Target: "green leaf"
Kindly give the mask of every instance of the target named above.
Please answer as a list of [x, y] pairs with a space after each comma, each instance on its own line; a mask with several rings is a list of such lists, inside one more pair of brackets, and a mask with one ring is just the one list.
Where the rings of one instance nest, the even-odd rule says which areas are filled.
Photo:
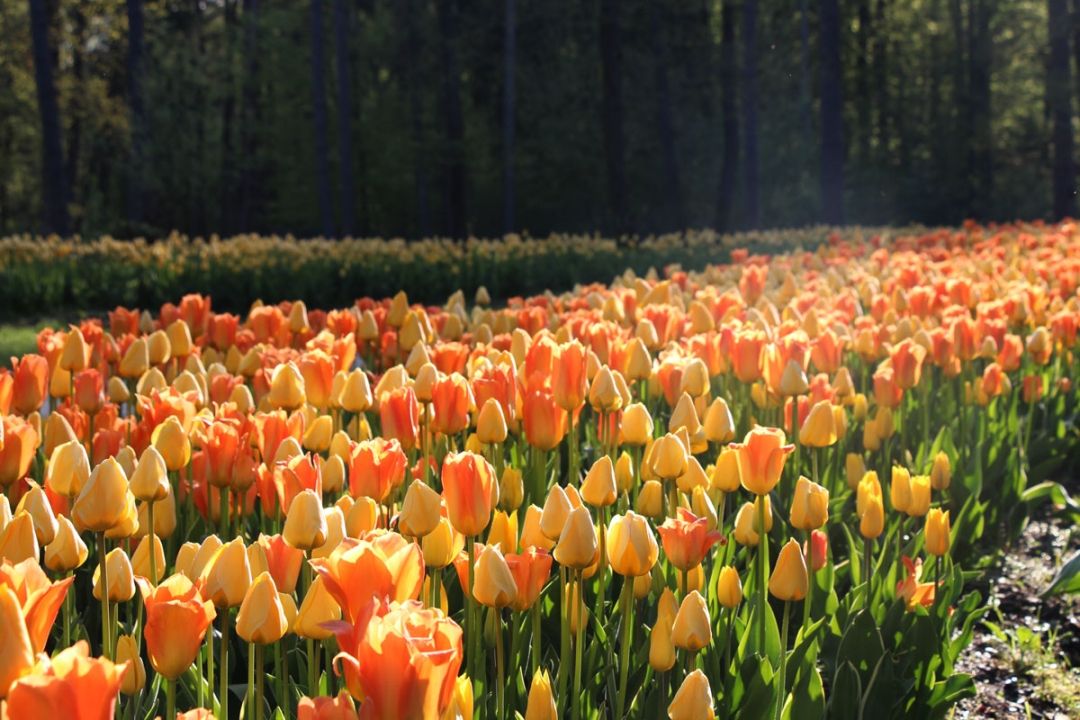
[[1055, 595], [1080, 592], [1080, 551], [1076, 551], [1062, 566], [1049, 586], [1043, 591], [1042, 596]]

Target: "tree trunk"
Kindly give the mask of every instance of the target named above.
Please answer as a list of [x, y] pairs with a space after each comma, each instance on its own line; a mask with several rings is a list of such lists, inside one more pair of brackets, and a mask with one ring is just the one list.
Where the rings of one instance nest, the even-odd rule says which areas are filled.
[[838, 0], [821, 0], [821, 45], [822, 53], [821, 106], [822, 128], [822, 162], [821, 171], [823, 218], [827, 224], [839, 225], [844, 223], [843, 193], [844, 189], [844, 152], [842, 70], [840, 51], [840, 18]]
[[128, 220], [135, 232], [143, 219], [142, 173], [143, 163], [144, 129], [144, 115], [142, 91], [143, 27], [143, 13], [142, 0], [127, 0], [128, 32], [128, 44], [127, 63], [129, 102], [131, 118], [131, 164], [128, 175], [127, 192]]
[[971, 0], [969, 28], [971, 35], [970, 71], [971, 103], [971, 173], [974, 180], [974, 211], [980, 219], [986, 217], [993, 206], [992, 192], [993, 188], [991, 105], [991, 81], [992, 39], [990, 33], [991, 3], [998, 0]]
[[1069, 56], [1069, 30], [1067, 0], [1048, 0], [1048, 23], [1050, 50], [1047, 83], [1047, 92], [1052, 117], [1053, 177], [1053, 216], [1054, 220], [1073, 215], [1075, 206], [1074, 200], [1075, 180], [1072, 154], [1073, 148]]
[[445, 212], [444, 232], [451, 238], [464, 239], [467, 234], [466, 181], [463, 110], [461, 101], [460, 74], [457, 64], [458, 18], [458, 0], [440, 0], [436, 5], [440, 31], [440, 51], [443, 74], [443, 111], [445, 119], [445, 141], [446, 160], [444, 168]]
[[758, 71], [757, 48], [757, 19], [758, 13], [757, 0], [744, 0], [743, 9], [743, 115], [745, 156], [744, 165], [744, 224], [750, 228], [756, 228], [760, 223], [758, 132]]
[[505, 11], [504, 28], [504, 75], [502, 128], [503, 132], [503, 230], [506, 235], [515, 231], [515, 188], [514, 165], [515, 118], [516, 20], [515, 0], [504, 0]]
[[873, 135], [872, 118], [870, 65], [869, 61], [872, 31], [869, 0], [859, 0], [856, 69], [855, 73], [857, 86], [856, 110], [858, 121], [858, 128], [856, 133], [859, 162], [865, 166], [869, 161]]
[[652, 27], [654, 76], [656, 87], [656, 103], [657, 125], [662, 155], [665, 186], [667, 196], [665, 218], [671, 225], [667, 229], [685, 230], [687, 226], [682, 197], [679, 165], [675, 133], [675, 123], [673, 105], [669, 84], [668, 67], [668, 50], [663, 31], [670, 23], [661, 3], [657, 3], [653, 6]]
[[721, 107], [722, 119], [723, 151], [716, 219], [716, 227], [720, 232], [732, 229], [732, 211], [737, 184], [739, 156], [739, 119], [737, 113], [738, 79], [737, 64], [737, 49], [735, 44], [736, 0], [722, 0], [721, 15], [721, 72], [722, 92]]
[[[221, 158], [220, 180], [221, 198], [232, 197], [235, 178], [235, 154], [233, 141], [235, 113], [235, 78], [234, 35], [237, 22], [237, 0], [224, 0], [224, 61], [222, 70], [224, 93], [222, 105]], [[227, 200], [220, 200], [219, 205], [219, 232], [228, 233], [235, 227], [236, 206]]]
[[[83, 110], [80, 92], [74, 92], [71, 97], [68, 110], [71, 119], [67, 142], [66, 185], [68, 196], [72, 202], [77, 204], [81, 201], [79, 164], [81, 152]], [[84, 54], [86, 38], [86, 16], [80, 2], [69, 5], [70, 18], [72, 26], [71, 50], [72, 54], [72, 71], [75, 88], [82, 88], [85, 77], [85, 65]]]
[[259, 120], [258, 93], [257, 81], [258, 73], [258, 0], [243, 0], [243, 20], [244, 28], [243, 51], [245, 69], [243, 75], [241, 139], [242, 155], [240, 174], [240, 209], [237, 228], [240, 232], [249, 232], [252, 228], [251, 219], [255, 206], [257, 167], [257, 150], [255, 129]]
[[316, 189], [319, 211], [319, 220], [322, 236], [335, 237], [329, 175], [327, 124], [327, 102], [325, 86], [325, 68], [322, 0], [311, 0], [311, 55], [314, 130], [315, 148]]
[[417, 26], [415, 0], [403, 0], [398, 4], [400, 22], [403, 27], [400, 54], [407, 93], [412, 150], [413, 178], [415, 198], [416, 230], [419, 237], [429, 237], [432, 228], [427, 169], [429, 157], [425, 144], [423, 109], [420, 87], [421, 75], [418, 71], [414, 49], [421, 46]]
[[601, 109], [609, 205], [612, 218], [612, 230], [617, 234], [625, 233], [629, 227], [625, 170], [625, 148], [622, 99], [621, 34], [619, 15], [619, 0], [600, 0], [599, 34], [600, 42], [602, 88]]
[[341, 235], [351, 236], [354, 230], [354, 214], [355, 192], [353, 175], [352, 128], [352, 89], [350, 75], [351, 70], [349, 57], [350, 17], [344, 0], [333, 0], [336, 62], [338, 89], [337, 118], [340, 192], [341, 196]]
[[53, 75], [53, 66], [50, 47], [48, 14], [45, 5], [45, 0], [29, 0], [29, 6], [36, 85], [42, 136], [42, 182], [44, 213], [43, 228], [48, 233], [66, 234], [68, 230], [68, 217], [66, 204], [65, 173], [62, 148], [60, 115]]

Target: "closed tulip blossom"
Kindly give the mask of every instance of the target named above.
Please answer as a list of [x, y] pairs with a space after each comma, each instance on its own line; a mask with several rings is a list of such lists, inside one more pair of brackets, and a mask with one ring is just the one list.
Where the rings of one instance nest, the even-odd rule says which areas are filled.
[[510, 606], [516, 611], [523, 612], [531, 608], [537, 601], [551, 574], [552, 556], [544, 550], [533, 547], [528, 547], [520, 553], [505, 554], [505, 560], [517, 588], [517, 592]]
[[828, 520], [829, 493], [826, 488], [801, 476], [797, 482], [791, 508], [791, 525], [798, 529], [807, 531], [822, 527]]
[[712, 720], [716, 717], [713, 707], [713, 694], [707, 677], [701, 670], [696, 669], [685, 677], [668, 708], [668, 717], [672, 720]]
[[184, 575], [173, 575], [155, 588], [147, 581], [139, 579], [139, 585], [146, 608], [146, 621], [144, 633], [147, 644], [147, 651], [151, 664], [157, 673], [171, 680], [176, 679], [190, 667], [202, 645], [205, 634], [216, 615], [213, 603], [203, 597], [195, 585]]
[[498, 500], [498, 485], [493, 468], [482, 456], [468, 452], [447, 455], [442, 467], [443, 495], [451, 522], [457, 530], [467, 537], [478, 536], [490, 523], [492, 511]]
[[658, 550], [657, 543], [647, 520], [633, 511], [628, 511], [623, 515], [615, 515], [607, 527], [606, 548], [608, 560], [614, 572], [627, 577], [636, 577], [644, 575], [651, 571], [658, 558]]
[[672, 634], [672, 639], [675, 646], [680, 649], [695, 653], [707, 647], [712, 641], [711, 621], [704, 597], [696, 590], [692, 590], [685, 596], [674, 619]]
[[730, 445], [736, 452], [740, 478], [743, 487], [750, 492], [759, 495], [765, 495], [772, 491], [779, 479], [788, 455], [794, 450], [794, 445], [784, 445], [784, 432], [778, 429], [757, 427], [747, 434], [743, 443]]
[[473, 587], [473, 595], [480, 604], [494, 608], [502, 608], [511, 604], [517, 596], [518, 590], [516, 581], [501, 551], [498, 546], [487, 544], [476, 562], [475, 577]]

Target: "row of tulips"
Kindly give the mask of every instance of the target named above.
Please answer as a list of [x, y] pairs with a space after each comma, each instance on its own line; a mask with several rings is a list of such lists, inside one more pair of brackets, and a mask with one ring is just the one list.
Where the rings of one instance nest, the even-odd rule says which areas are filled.
[[482, 284], [497, 298], [568, 288], [579, 282], [606, 281], [626, 267], [641, 273], [673, 263], [699, 268], [724, 257], [735, 247], [760, 247], [773, 252], [798, 247], [815, 247], [833, 236], [855, 236], [872, 231], [816, 228], [721, 235], [711, 231], [692, 231], [645, 237], [601, 238], [593, 236], [556, 234], [541, 238], [514, 236], [458, 242], [436, 238], [413, 241], [398, 239], [297, 239], [290, 236], [245, 235], [228, 238], [191, 238], [178, 234], [155, 240], [118, 241], [107, 236], [95, 239], [20, 236], [0, 237], [0, 316], [19, 317], [71, 311], [100, 310], [120, 304], [155, 307], [191, 291], [212, 295], [221, 308], [244, 308], [256, 297], [273, 300], [302, 298], [313, 307], [341, 307], [353, 303], [356, 287], [374, 296], [391, 296], [403, 287], [410, 288], [417, 301], [439, 303], [458, 288], [471, 294]]
[[944, 716], [974, 685], [955, 665], [985, 607], [967, 584], [1022, 521], [1026, 504], [1046, 496], [1076, 514], [1066, 490], [1048, 480], [1074, 463], [1080, 234], [1066, 226], [927, 234], [889, 247], [842, 242], [815, 252], [764, 257], [737, 250], [734, 263], [650, 280], [628, 273], [613, 283], [489, 307], [483, 292], [471, 306], [456, 292], [442, 307], [411, 304], [404, 293], [323, 312], [298, 302], [253, 306], [245, 317], [213, 311], [210, 298], [191, 294], [154, 312], [125, 309], [38, 336], [39, 352], [16, 358], [0, 380], [0, 700], [9, 719], [69, 711], [79, 717], [362, 718], [776, 718]]

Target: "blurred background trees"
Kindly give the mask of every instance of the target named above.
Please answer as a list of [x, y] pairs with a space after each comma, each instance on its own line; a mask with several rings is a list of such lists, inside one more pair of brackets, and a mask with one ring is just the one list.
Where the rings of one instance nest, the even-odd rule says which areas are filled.
[[690, 227], [733, 229], [841, 222], [871, 224], [1055, 217], [1075, 212], [1075, 118], [1080, 89], [1080, 0], [478, 0], [0, 0], [0, 232], [45, 231], [157, 236], [174, 228], [190, 233], [291, 232], [300, 235], [494, 235], [508, 230], [643, 233]]

